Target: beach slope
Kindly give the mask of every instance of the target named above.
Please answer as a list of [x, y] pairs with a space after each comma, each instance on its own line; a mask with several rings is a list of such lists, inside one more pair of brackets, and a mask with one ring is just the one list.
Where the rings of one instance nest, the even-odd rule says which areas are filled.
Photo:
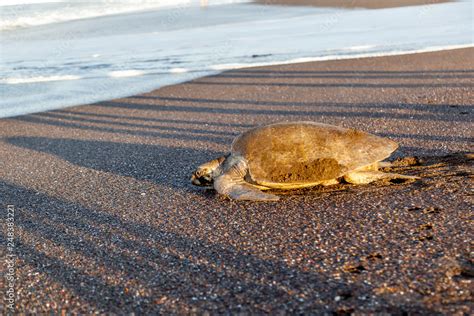
[[[16, 311], [28, 313], [94, 312], [186, 314], [223, 313], [384, 313], [467, 314], [473, 308], [471, 296], [473, 265], [469, 256], [472, 174], [472, 120], [474, 65], [473, 48], [430, 53], [238, 69], [126, 98], [0, 120], [0, 199], [2, 207], [14, 209], [14, 249], [0, 247], [3, 255], [14, 254], [15, 298]], [[363, 130], [400, 142], [392, 172], [421, 176], [422, 180], [412, 183], [383, 182], [362, 186], [343, 185], [284, 192], [279, 203], [236, 202], [190, 185], [189, 177], [196, 166], [227, 152], [234, 137], [246, 129], [263, 124], [288, 120], [310, 120]], [[2, 243], [6, 244], [6, 226], [2, 226]], [[5, 296], [1, 294], [3, 313], [7, 312]]]

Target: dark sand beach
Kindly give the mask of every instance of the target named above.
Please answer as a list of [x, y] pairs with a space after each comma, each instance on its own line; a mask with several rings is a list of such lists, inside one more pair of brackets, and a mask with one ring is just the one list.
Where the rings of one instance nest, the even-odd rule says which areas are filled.
[[293, 6], [297, 5], [306, 6], [329, 7], [352, 8], [357, 8], [378, 9], [398, 7], [408, 6], [427, 5], [447, 2], [451, 2], [453, 0], [256, 0], [255, 3], [273, 5], [291, 5]]
[[[396, 314], [468, 314], [472, 309], [473, 264], [469, 254], [472, 231], [472, 154], [473, 118], [474, 48], [387, 57], [318, 62], [234, 70], [132, 97], [0, 120], [0, 200], [3, 207], [11, 203], [15, 207], [16, 311], [28, 313], [94, 312], [186, 314], [225, 313], [273, 313], [337, 314], [382, 312]], [[251, 127], [284, 120], [310, 120], [359, 129], [390, 138], [400, 143], [391, 171], [423, 177], [414, 183], [380, 182], [363, 186], [348, 185], [283, 192], [281, 201], [269, 203], [235, 202], [191, 185], [188, 178], [197, 165], [227, 152], [234, 136]]]

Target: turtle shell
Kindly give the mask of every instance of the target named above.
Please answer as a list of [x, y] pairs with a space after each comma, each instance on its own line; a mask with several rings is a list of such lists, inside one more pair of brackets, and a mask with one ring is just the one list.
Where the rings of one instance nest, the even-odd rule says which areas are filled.
[[256, 183], [267, 185], [274, 183], [299, 184], [309, 184], [338, 178], [349, 172], [375, 163], [388, 157], [399, 146], [391, 140], [357, 130], [344, 128], [315, 122], [289, 122], [269, 125], [252, 129], [245, 132], [237, 137], [232, 144], [232, 153], [243, 156], [248, 162], [250, 176]]

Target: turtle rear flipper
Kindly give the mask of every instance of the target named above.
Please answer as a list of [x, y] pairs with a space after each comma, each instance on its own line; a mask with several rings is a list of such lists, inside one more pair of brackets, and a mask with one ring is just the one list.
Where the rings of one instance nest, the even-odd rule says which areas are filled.
[[398, 179], [403, 180], [410, 182], [420, 179], [420, 177], [415, 176], [411, 176], [394, 173], [387, 173], [379, 171], [368, 170], [364, 171], [354, 171], [344, 175], [344, 180], [349, 183], [354, 184], [367, 184], [379, 180], [383, 179], [392, 180]]
[[214, 179], [214, 189], [219, 193], [227, 196], [232, 199], [237, 200], [264, 201], [278, 201], [279, 197], [275, 195], [262, 192], [259, 188], [245, 181], [244, 178], [248, 170], [248, 166], [245, 160], [241, 157], [230, 157], [223, 174]]

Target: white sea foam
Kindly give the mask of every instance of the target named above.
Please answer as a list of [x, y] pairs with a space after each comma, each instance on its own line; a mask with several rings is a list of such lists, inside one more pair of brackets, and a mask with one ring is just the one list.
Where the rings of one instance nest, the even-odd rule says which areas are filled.
[[4, 0], [0, 3], [0, 7], [5, 6], [21, 5], [34, 4], [49, 3], [53, 3], [64, 2], [64, 0]]
[[[108, 0], [86, 1], [65, 0], [59, 1], [27, 0], [23, 1], [13, 0], [3, 0], [0, 4], [0, 31], [3, 31], [61, 22], [119, 14], [129, 13], [164, 8], [172, 8], [183, 9], [189, 6], [205, 5], [206, 1], [186, 0], [143, 0], [139, 1], [127, 0]], [[228, 3], [247, 2], [244, 0], [215, 0], [213, 1], [207, 1], [207, 5], [216, 5]]]
[[7, 84], [17, 84], [38, 83], [43, 82], [58, 81], [62, 81], [77, 80], [82, 78], [80, 76], [70, 75], [63, 75], [61, 76], [57, 75], [55, 76], [41, 76], [25, 78], [0, 78], [0, 83]]
[[173, 68], [168, 72], [173, 73], [184, 73], [188, 72], [188, 69], [184, 68]]
[[348, 49], [353, 50], [366, 50], [371, 49], [377, 47], [374, 45], [359, 45], [357, 46], [353, 46], [348, 48]]
[[136, 70], [120, 70], [118, 71], [113, 71], [108, 73], [108, 76], [111, 77], [115, 78], [134, 77], [144, 75], [145, 73], [144, 71]]

